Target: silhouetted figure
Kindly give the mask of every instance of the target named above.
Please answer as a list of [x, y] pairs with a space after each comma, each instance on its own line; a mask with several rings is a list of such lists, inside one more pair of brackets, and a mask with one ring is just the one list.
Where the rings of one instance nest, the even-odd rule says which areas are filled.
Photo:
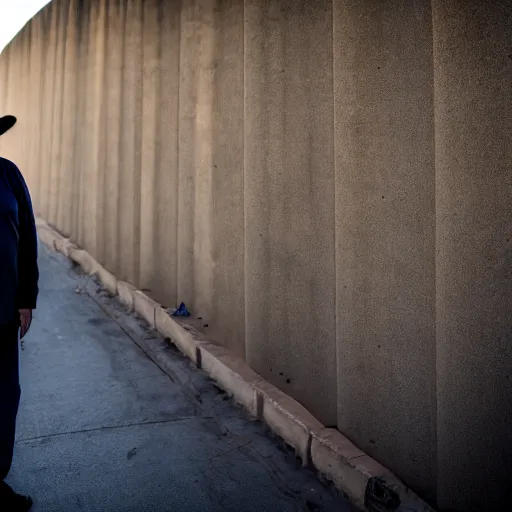
[[[32, 502], [30, 498], [15, 493], [4, 481], [11, 467], [15, 437], [15, 427], [20, 395], [19, 372], [19, 342], [29, 330], [32, 318], [32, 311], [36, 306], [38, 291], [37, 236], [33, 211], [30, 196], [25, 181], [16, 165], [10, 161], [0, 157], [0, 511], [10, 512], [27, 511], [31, 508]], [[17, 119], [12, 116], [0, 117], [0, 136], [15, 125]]]

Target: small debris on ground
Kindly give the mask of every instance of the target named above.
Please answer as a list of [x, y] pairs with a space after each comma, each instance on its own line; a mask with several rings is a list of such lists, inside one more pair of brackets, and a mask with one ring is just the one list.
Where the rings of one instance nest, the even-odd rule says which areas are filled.
[[171, 313], [171, 316], [179, 316], [186, 317], [190, 316], [190, 313], [185, 304], [185, 303], [182, 302], [178, 308]]

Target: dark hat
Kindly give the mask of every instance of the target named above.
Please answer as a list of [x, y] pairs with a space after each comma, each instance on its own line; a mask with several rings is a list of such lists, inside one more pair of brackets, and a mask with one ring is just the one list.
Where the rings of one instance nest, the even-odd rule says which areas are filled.
[[16, 124], [17, 120], [17, 118], [11, 115], [6, 115], [8, 116], [0, 117], [0, 136], [2, 135], [10, 129]]

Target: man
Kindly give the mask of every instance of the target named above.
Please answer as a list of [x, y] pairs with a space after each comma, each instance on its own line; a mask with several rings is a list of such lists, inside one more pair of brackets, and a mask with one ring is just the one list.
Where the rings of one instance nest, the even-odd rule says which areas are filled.
[[[31, 508], [32, 500], [14, 492], [4, 481], [11, 467], [15, 436], [15, 426], [20, 396], [18, 352], [19, 340], [25, 336], [31, 325], [32, 311], [36, 306], [38, 291], [37, 238], [35, 223], [30, 196], [24, 180], [16, 165], [8, 160], [0, 158], [0, 512], [25, 512]], [[0, 117], [0, 137], [17, 122], [13, 116]]]

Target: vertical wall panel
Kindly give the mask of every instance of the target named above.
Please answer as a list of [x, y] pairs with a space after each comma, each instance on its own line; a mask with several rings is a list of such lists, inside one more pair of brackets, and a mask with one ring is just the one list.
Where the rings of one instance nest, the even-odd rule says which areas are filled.
[[179, 52], [180, 2], [169, 3], [158, 0], [144, 4], [143, 109], [141, 204], [141, 242], [140, 247], [141, 287], [150, 291], [154, 297], [161, 301], [168, 307], [174, 307], [176, 303], [176, 248], [177, 204], [176, 197], [178, 173], [177, 164], [178, 111], [179, 99]]
[[97, 3], [93, 0], [85, 3], [87, 21], [84, 25], [84, 32], [86, 32], [87, 50], [81, 59], [80, 66], [84, 68], [83, 80], [81, 84], [85, 102], [82, 121], [77, 134], [81, 143], [82, 153], [80, 165], [81, 190], [80, 215], [78, 220], [81, 230], [80, 244], [87, 250], [94, 254], [96, 250], [96, 219], [95, 215], [97, 184], [97, 162], [94, 141], [97, 135], [94, 131], [95, 125], [94, 121], [96, 108], [96, 84], [95, 67], [97, 46], [96, 31], [96, 15]]
[[58, 10], [55, 5], [51, 4], [51, 8], [45, 11], [46, 19], [43, 19], [43, 38], [46, 40], [45, 51], [46, 56], [45, 61], [43, 85], [43, 118], [44, 128], [41, 133], [42, 137], [40, 156], [39, 206], [42, 215], [47, 219], [50, 212], [50, 208], [51, 194], [53, 185], [51, 179], [51, 159], [52, 133], [55, 97], [53, 93], [55, 82], [57, 78], [56, 71], [57, 37]]
[[215, 0], [197, 0], [183, 4], [181, 22], [179, 107], [180, 111], [179, 130], [178, 231], [178, 302], [184, 301], [192, 310], [194, 315], [208, 322], [211, 315], [213, 284], [212, 243], [212, 200], [213, 140], [213, 102], [214, 98], [213, 83], [214, 72], [213, 65], [215, 38], [214, 16]]
[[97, 169], [95, 183], [96, 191], [95, 212], [94, 210], [96, 228], [95, 241], [96, 248], [95, 252], [96, 258], [104, 264], [106, 251], [105, 226], [109, 221], [105, 209], [106, 196], [104, 172], [106, 168], [107, 154], [110, 150], [107, 141], [107, 126], [106, 101], [108, 93], [106, 89], [107, 59], [107, 53], [108, 26], [109, 22], [108, 9], [111, 3], [107, 0], [101, 0], [96, 3], [96, 51], [94, 69], [95, 82], [94, 86], [95, 100], [95, 107], [93, 121], [94, 144], [92, 156], [95, 160], [95, 165]]
[[430, 2], [339, 0], [336, 4], [334, 15], [334, 59], [336, 150], [336, 251], [338, 387], [338, 426], [363, 449], [401, 474], [406, 481], [425, 496], [435, 498], [436, 466], [435, 337], [435, 226], [432, 37]]
[[437, 335], [439, 502], [441, 508], [477, 511], [512, 510], [512, 489], [510, 485], [512, 470], [512, 109], [512, 2], [446, 1], [434, 0], [434, 47], [436, 116], [437, 280]]
[[89, 100], [88, 96], [89, 86], [91, 79], [88, 70], [88, 61], [90, 50], [89, 43], [89, 1], [77, 2], [77, 15], [75, 19], [77, 31], [78, 54], [77, 59], [77, 80], [78, 84], [77, 91], [78, 100], [75, 118], [75, 139], [76, 157], [72, 185], [72, 200], [73, 238], [78, 244], [83, 245], [85, 240], [84, 235], [83, 222], [85, 218], [85, 194], [84, 189], [86, 185], [84, 175], [87, 171], [87, 164], [90, 154], [87, 148], [88, 134], [86, 128], [86, 117]]
[[[195, 18], [198, 41], [197, 51], [193, 64], [196, 68], [196, 82], [191, 86], [196, 88], [196, 98], [194, 128], [196, 145], [192, 149], [195, 155], [193, 175], [194, 183], [194, 241], [193, 248], [194, 270], [193, 280], [194, 300], [192, 305], [194, 313], [208, 322], [211, 317], [213, 276], [212, 261], [212, 201], [213, 143], [213, 101], [214, 97], [213, 82], [214, 71], [213, 66], [215, 36], [214, 17], [215, 0], [197, 0], [196, 5]], [[194, 54], [190, 54], [188, 58], [193, 58]]]
[[80, 64], [86, 68], [87, 75], [84, 83], [86, 98], [86, 105], [84, 123], [80, 128], [78, 134], [83, 144], [83, 160], [81, 164], [81, 174], [84, 184], [82, 192], [82, 208], [83, 244], [86, 249], [94, 254], [98, 254], [98, 242], [100, 236], [102, 213], [102, 200], [100, 196], [103, 185], [100, 175], [101, 169], [104, 168], [102, 155], [100, 155], [100, 138], [103, 134], [102, 129], [102, 92], [104, 72], [105, 38], [105, 2], [91, 2], [88, 6], [88, 42], [89, 50], [85, 58]]
[[177, 230], [178, 148], [180, 28], [180, 2], [159, 1], [145, 3], [144, 26], [144, 43], [143, 122], [141, 204], [141, 287], [149, 289], [154, 297], [168, 307], [175, 307], [177, 302]]
[[[13, 41], [13, 43], [8, 49], [8, 73], [6, 77], [5, 109], [7, 113], [13, 113], [16, 109], [15, 95], [17, 90], [16, 86], [16, 82], [18, 74], [17, 70], [17, 66], [19, 59], [15, 58], [19, 41]], [[17, 158], [16, 147], [18, 140], [17, 130], [12, 129], [2, 136], [2, 144], [4, 148], [2, 155], [6, 158], [12, 159], [20, 164]]]
[[[8, 82], [10, 70], [10, 58], [11, 50], [13, 42], [2, 51], [1, 57], [0, 76], [0, 107], [2, 112], [6, 112], [7, 108], [7, 97], [9, 89], [8, 86]], [[32, 27], [35, 25], [35, 21], [31, 22]]]
[[213, 145], [212, 172], [212, 239], [213, 281], [211, 318], [209, 322], [211, 336], [239, 355], [245, 357], [244, 229], [244, 55], [244, 6], [241, 0], [217, 0], [214, 16], [215, 39], [213, 61], [213, 128], [212, 141]]
[[64, 74], [65, 44], [65, 36], [67, 21], [67, 11], [63, 9], [64, 1], [60, 0], [54, 0], [53, 8], [55, 12], [55, 24], [53, 28], [55, 35], [55, 62], [53, 88], [51, 92], [53, 99], [52, 121], [49, 126], [50, 132], [49, 157], [49, 170], [48, 174], [49, 188], [48, 210], [47, 219], [52, 225], [57, 225], [57, 213], [59, 198], [60, 171], [62, 166], [61, 161], [61, 148], [60, 143], [62, 127], [63, 88]]
[[45, 45], [41, 44], [41, 24], [42, 16], [40, 15], [30, 23], [31, 29], [31, 70], [30, 75], [31, 91], [30, 96], [31, 100], [28, 106], [29, 116], [28, 114], [29, 122], [32, 127], [30, 133], [31, 139], [31, 149], [28, 161], [30, 176], [29, 184], [34, 210], [39, 213], [39, 198], [38, 194], [41, 168], [40, 159], [41, 129], [41, 114], [43, 107], [42, 90], [41, 85], [43, 65], [43, 58], [42, 53]]
[[[154, 205], [155, 197], [155, 174], [160, 171], [157, 167], [157, 160], [156, 150], [157, 122], [159, 110], [158, 86], [160, 77], [161, 37], [161, 26], [159, 20], [160, 0], [151, 0], [144, 2], [143, 8], [142, 63], [143, 68], [142, 87], [142, 134], [141, 159], [142, 163], [141, 172], [141, 207], [140, 270], [140, 284], [141, 288], [152, 292], [156, 282], [153, 278], [155, 247], [156, 240], [155, 231]], [[173, 52], [179, 49], [173, 48], [169, 50]]]
[[118, 238], [119, 254], [118, 252], [119, 277], [138, 285], [139, 275], [140, 245], [140, 203], [142, 124], [142, 4], [136, 0], [123, 0], [126, 9], [124, 47], [124, 59], [122, 85], [122, 105], [120, 121], [121, 141], [119, 187], [118, 205], [119, 211]]
[[126, 8], [123, 2], [109, 2], [108, 20], [109, 28], [106, 44], [106, 74], [105, 78], [106, 96], [105, 108], [106, 124], [106, 144], [107, 148], [105, 170], [103, 180], [105, 190], [103, 211], [106, 218], [105, 229], [104, 263], [111, 272], [118, 274], [119, 264], [118, 256], [120, 251], [118, 232], [119, 220], [119, 201], [120, 161], [122, 149], [120, 132], [123, 116], [123, 91], [124, 43]]
[[[31, 108], [31, 102], [27, 101], [21, 101], [17, 107], [17, 113], [25, 122], [24, 128], [19, 134], [21, 141], [20, 150], [25, 154], [25, 158], [20, 163], [24, 177], [30, 189], [33, 181], [33, 164], [31, 161], [34, 157], [32, 140], [34, 140], [33, 126]], [[18, 89], [20, 98], [28, 98], [32, 93], [32, 84], [30, 80], [32, 68], [31, 43], [32, 37], [32, 28], [30, 24], [23, 28], [20, 37], [22, 33], [24, 38], [19, 41], [23, 43], [21, 48], [22, 56], [22, 72]], [[0, 106], [0, 113], [2, 111]]]
[[181, 13], [179, 79], [179, 119], [178, 138], [179, 173], [177, 198], [178, 206], [178, 223], [177, 228], [178, 250], [177, 273], [177, 302], [183, 301], [193, 308], [195, 295], [194, 284], [194, 227], [195, 205], [195, 156], [196, 135], [195, 130], [197, 91], [197, 59], [199, 48], [199, 36], [196, 4], [199, 0], [184, 2]]
[[247, 360], [259, 373], [297, 398], [315, 414], [330, 425], [336, 422], [334, 215], [332, 45], [332, 9], [329, 1], [248, 1], [245, 5], [245, 201], [246, 344]]
[[[62, 233], [67, 236], [72, 236], [72, 178], [75, 165], [75, 115], [78, 98], [76, 92], [78, 85], [78, 64], [77, 53], [76, 4], [77, 0], [72, 0], [62, 9], [67, 9], [65, 32], [64, 65], [63, 73], [64, 79], [62, 105], [62, 133], [60, 141], [60, 150], [61, 156], [59, 173], [60, 173], [58, 196], [57, 223]], [[33, 80], [38, 80], [36, 75]]]
[[178, 191], [179, 171], [178, 160], [179, 156], [178, 137], [179, 120], [180, 48], [180, 35], [181, 1], [168, 2], [164, 0], [160, 5], [159, 18], [162, 27], [159, 51], [160, 55], [160, 74], [157, 86], [158, 110], [155, 146], [157, 170], [155, 177], [155, 199], [153, 204], [154, 232], [156, 240], [155, 245], [156, 254], [152, 271], [153, 282], [158, 281], [155, 287], [155, 295], [170, 306], [177, 306], [178, 272], [178, 242], [177, 238], [178, 220]]

